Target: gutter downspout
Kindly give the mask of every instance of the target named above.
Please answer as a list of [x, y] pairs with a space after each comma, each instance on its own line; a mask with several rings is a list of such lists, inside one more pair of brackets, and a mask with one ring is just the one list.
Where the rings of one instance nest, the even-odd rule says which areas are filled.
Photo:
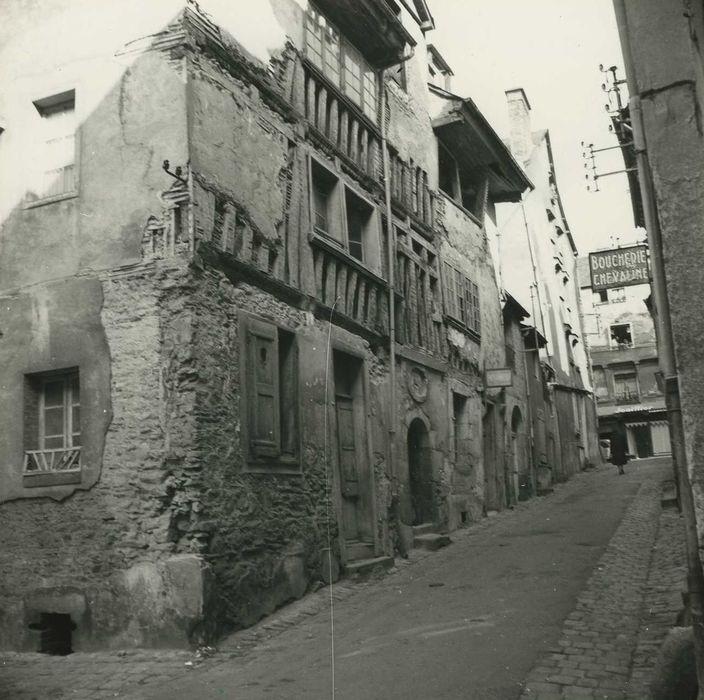
[[658, 351], [661, 368], [665, 377], [665, 397], [668, 414], [675, 472], [680, 506], [684, 522], [687, 567], [688, 603], [692, 618], [696, 665], [699, 684], [699, 699], [704, 700], [704, 575], [700, 557], [694, 500], [686, 456], [684, 427], [682, 418], [674, 342], [667, 289], [662, 246], [662, 233], [660, 228], [654, 187], [647, 152], [640, 97], [633, 64], [625, 0], [613, 0], [614, 7], [624, 59], [624, 65], [630, 96], [629, 105], [635, 150], [650, 254], [653, 298], [655, 303], [658, 332]]
[[389, 299], [389, 345], [390, 387], [389, 398], [390, 402], [389, 437], [389, 471], [392, 481], [392, 493], [396, 491], [396, 523], [399, 533], [398, 539], [400, 552], [403, 557], [408, 556], [401, 533], [399, 481], [396, 466], [396, 459], [395, 440], [398, 416], [397, 411], [396, 356], [395, 348], [396, 342], [395, 315], [395, 266], [396, 254], [395, 229], [393, 225], [391, 197], [391, 190], [387, 133], [387, 95], [385, 87], [385, 71], [382, 70], [380, 83], [381, 101], [381, 143], [383, 163], [383, 176], [386, 216]]

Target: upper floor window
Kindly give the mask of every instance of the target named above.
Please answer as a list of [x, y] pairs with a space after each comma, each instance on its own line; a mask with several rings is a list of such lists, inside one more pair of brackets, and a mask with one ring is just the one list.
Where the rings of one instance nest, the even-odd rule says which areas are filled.
[[362, 55], [351, 43], [341, 36], [339, 31], [314, 6], [309, 6], [306, 15], [306, 56], [334, 85], [338, 87], [372, 120], [376, 121], [378, 117], [378, 97], [377, 74]]
[[623, 348], [629, 348], [633, 346], [633, 341], [631, 325], [629, 322], [624, 324], [615, 324], [610, 326], [610, 338], [612, 347]]
[[75, 92], [71, 90], [38, 100], [33, 103], [40, 118], [40, 122], [38, 139], [39, 143], [38, 178], [36, 185], [38, 196], [45, 198], [72, 193], [76, 191], [76, 174], [75, 170], [76, 150], [75, 133], [76, 129], [75, 110]]
[[482, 218], [485, 199], [484, 186], [482, 178], [459, 167], [456, 159], [444, 145], [438, 140], [439, 189], [478, 219]]
[[638, 399], [639, 395], [637, 381], [635, 373], [630, 373], [626, 374], [614, 374], [614, 392], [617, 400], [633, 400]]
[[379, 219], [376, 207], [345, 184], [333, 173], [316, 160], [310, 159], [310, 208], [313, 231], [327, 239], [331, 239], [353, 257], [371, 268], [378, 268], [380, 261], [375, 259], [379, 244]]
[[444, 262], [444, 280], [446, 313], [451, 317], [476, 333], [481, 334], [481, 322], [479, 296], [478, 288], [476, 284], [449, 263]]

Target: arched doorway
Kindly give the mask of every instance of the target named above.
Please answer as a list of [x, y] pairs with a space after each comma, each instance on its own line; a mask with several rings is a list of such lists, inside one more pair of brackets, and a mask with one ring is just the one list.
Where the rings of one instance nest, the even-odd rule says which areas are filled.
[[428, 430], [421, 419], [415, 418], [410, 424], [407, 437], [409, 476], [409, 484], [411, 497], [412, 517], [412, 525], [434, 522], [436, 516], [433, 492], [431, 453]]

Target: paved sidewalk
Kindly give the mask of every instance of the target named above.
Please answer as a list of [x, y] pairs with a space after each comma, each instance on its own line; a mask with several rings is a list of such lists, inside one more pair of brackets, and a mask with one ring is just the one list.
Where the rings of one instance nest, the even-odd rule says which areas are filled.
[[606, 700], [647, 700], [651, 673], [659, 648], [681, 605], [680, 593], [685, 581], [682, 522], [677, 510], [661, 511], [662, 486], [651, 481], [642, 486], [584, 590], [578, 597], [576, 608], [565, 621], [561, 637], [556, 648], [538, 663], [527, 677], [525, 690], [520, 700], [576, 700], [583, 698]]

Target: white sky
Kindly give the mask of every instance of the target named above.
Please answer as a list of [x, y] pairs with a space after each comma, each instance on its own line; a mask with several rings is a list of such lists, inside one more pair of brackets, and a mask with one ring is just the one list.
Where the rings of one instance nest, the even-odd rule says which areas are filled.
[[[599, 193], [587, 192], [580, 141], [593, 142], [595, 147], [616, 145], [615, 137], [608, 132], [609, 118], [604, 108], [607, 99], [600, 86], [604, 79], [598, 68], [599, 64], [618, 66], [623, 77], [621, 52], [611, 0], [432, 0], [429, 4], [437, 28], [429, 37], [453, 69], [452, 92], [473, 99], [500, 136], [507, 136], [508, 127], [504, 90], [516, 87], [524, 89], [532, 106], [532, 130], [549, 128], [556, 166], [558, 184], [568, 221], [581, 255], [598, 248], [608, 247], [617, 236], [621, 244], [641, 240], [644, 232], [635, 231], [625, 174], [599, 179]], [[624, 164], [617, 150], [597, 160], [598, 171], [622, 169]]]

